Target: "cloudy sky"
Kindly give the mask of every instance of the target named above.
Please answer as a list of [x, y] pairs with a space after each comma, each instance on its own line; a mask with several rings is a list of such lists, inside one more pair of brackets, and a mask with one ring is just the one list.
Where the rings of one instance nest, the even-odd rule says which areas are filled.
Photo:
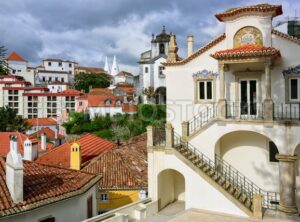
[[[195, 36], [195, 44], [196, 48], [212, 39], [223, 31], [223, 24], [215, 19], [214, 14], [232, 7], [267, 2], [255, 0], [0, 0], [0, 45], [4, 45], [9, 52], [16, 51], [24, 57], [33, 65], [38, 65], [43, 58], [52, 58], [73, 59], [82, 65], [103, 67], [105, 56], [117, 56], [121, 69], [137, 73], [137, 63], [140, 53], [149, 49], [152, 33], [160, 33], [164, 24], [168, 32], [176, 33], [181, 56], [186, 56], [186, 36], [191, 33]], [[273, 22], [295, 15], [295, 9], [299, 9], [298, 13], [300, 17], [300, 0], [268, 0], [268, 3], [279, 4], [283, 5], [284, 14]]]

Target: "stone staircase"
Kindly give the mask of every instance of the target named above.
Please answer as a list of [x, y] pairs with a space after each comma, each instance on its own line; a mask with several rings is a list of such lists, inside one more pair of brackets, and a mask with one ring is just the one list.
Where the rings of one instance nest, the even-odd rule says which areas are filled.
[[206, 176], [210, 178], [211, 182], [218, 186], [229, 195], [242, 206], [243, 210], [248, 214], [253, 213], [253, 198], [256, 193], [262, 196], [262, 204], [263, 208], [273, 209], [277, 209], [277, 205], [279, 202], [279, 194], [274, 192], [268, 192], [264, 191], [243, 175], [233, 167], [229, 164], [220, 158], [216, 156], [215, 162], [206, 156], [202, 153], [195, 147], [188, 142], [184, 142], [178, 134], [174, 133], [173, 140], [174, 144], [173, 148], [177, 150], [180, 154], [196, 167], [202, 171]]

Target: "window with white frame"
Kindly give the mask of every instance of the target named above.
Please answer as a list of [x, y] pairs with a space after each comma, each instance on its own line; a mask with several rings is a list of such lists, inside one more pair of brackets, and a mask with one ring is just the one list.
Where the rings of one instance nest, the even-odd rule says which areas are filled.
[[202, 81], [198, 81], [198, 96], [198, 100], [213, 100], [213, 81], [211, 80], [200, 80]]
[[100, 196], [100, 200], [103, 202], [107, 202], [108, 200], [108, 194], [106, 193], [101, 193]]
[[292, 102], [299, 102], [300, 100], [300, 78], [289, 78], [289, 100]]
[[159, 66], [159, 76], [161, 77], [165, 77], [164, 73], [162, 72], [166, 69], [165, 68], [164, 66]]

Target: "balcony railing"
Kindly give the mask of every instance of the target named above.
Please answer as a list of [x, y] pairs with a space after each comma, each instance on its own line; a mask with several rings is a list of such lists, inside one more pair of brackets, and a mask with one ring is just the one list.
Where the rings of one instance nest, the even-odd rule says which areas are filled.
[[256, 119], [263, 119], [264, 117], [264, 107], [263, 103], [253, 103], [235, 102], [227, 102], [226, 105], [226, 118], [233, 119], [249, 119], [247, 120]]
[[273, 116], [274, 120], [291, 120], [300, 121], [300, 103], [292, 103], [288, 104], [274, 104], [273, 111]]
[[158, 146], [162, 147], [166, 146], [166, 133], [165, 129], [157, 128], [155, 128], [154, 131], [154, 137], [153, 135], [154, 139], [153, 137], [154, 146]]
[[217, 115], [217, 105], [215, 104], [211, 105], [213, 106], [209, 106], [205, 108], [195, 116], [189, 121], [189, 133], [191, 134], [195, 132], [196, 130], [200, 129], [210, 121], [216, 117]]

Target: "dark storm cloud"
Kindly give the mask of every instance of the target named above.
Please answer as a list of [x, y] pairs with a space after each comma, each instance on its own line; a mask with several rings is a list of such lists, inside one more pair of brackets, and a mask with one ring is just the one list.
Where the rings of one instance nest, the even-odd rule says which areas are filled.
[[[134, 68], [141, 52], [149, 49], [152, 33], [159, 33], [163, 25], [167, 26], [167, 31], [176, 33], [181, 55], [185, 57], [186, 37], [191, 32], [195, 37], [196, 48], [207, 42], [224, 30], [223, 25], [214, 18], [214, 14], [232, 7], [254, 3], [262, 3], [258, 0], [245, 1], [229, 0], [172, 0], [64, 0], [1, 0], [0, 7], [0, 45], [5, 45], [9, 51], [17, 51], [31, 62], [36, 64], [46, 57], [52, 57], [71, 58], [79, 62], [83, 65], [103, 65], [104, 55], [110, 56], [117, 55], [120, 63], [126, 68]], [[269, 0], [270, 3], [282, 3], [289, 9], [295, 8], [293, 0]]]

